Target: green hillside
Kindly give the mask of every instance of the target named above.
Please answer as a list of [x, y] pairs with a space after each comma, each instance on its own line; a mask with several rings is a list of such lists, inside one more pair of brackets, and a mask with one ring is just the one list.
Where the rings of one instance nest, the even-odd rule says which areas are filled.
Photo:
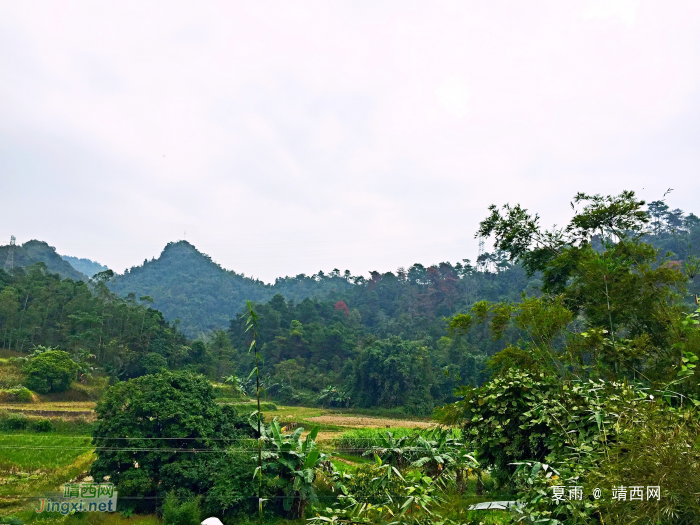
[[[383, 337], [402, 334], [417, 337], [427, 334], [438, 338], [444, 335], [444, 327], [435, 319], [441, 319], [480, 300], [498, 301], [517, 300], [522, 292], [534, 290], [538, 285], [538, 275], [526, 279], [524, 269], [508, 262], [501, 253], [486, 253], [481, 256], [479, 272], [467, 259], [457, 263], [444, 262], [427, 267], [419, 264], [385, 273], [370, 271], [367, 277], [351, 275], [348, 270], [280, 278], [270, 285], [223, 268], [185, 240], [167, 245], [158, 259], [147, 261], [112, 279], [107, 285], [122, 298], [132, 292], [136, 297], [151, 296], [154, 305], [169, 321], [180, 320], [180, 329], [192, 338], [228, 327], [230, 320], [240, 312], [246, 299], [262, 304], [277, 294], [298, 304], [308, 297], [333, 304], [342, 299], [349, 308], [357, 310], [363, 325], [373, 334]], [[700, 220], [693, 214], [685, 214], [680, 210], [669, 210], [662, 201], [649, 204], [648, 214], [650, 221], [644, 239], [679, 263], [700, 255]], [[695, 284], [691, 283], [691, 292], [696, 293]]]
[[[348, 270], [280, 278], [270, 285], [223, 268], [186, 241], [167, 244], [159, 257], [143, 263], [110, 280], [107, 285], [119, 296], [150, 297], [154, 308], [160, 310], [168, 321], [179, 319], [180, 330], [189, 337], [198, 337], [229, 326], [230, 321], [241, 311], [246, 299], [263, 304], [280, 293], [286, 300], [299, 303], [308, 297], [333, 304], [341, 300], [358, 312], [364, 326], [373, 334], [381, 336], [408, 334], [412, 337], [427, 333], [440, 338], [444, 333], [435, 320], [452, 314], [479, 300], [516, 300], [522, 292], [537, 286], [537, 275], [527, 280], [521, 267], [509, 264], [500, 254], [484, 254], [481, 262], [487, 271], [476, 271], [467, 259], [457, 264], [446, 262], [426, 267], [420, 264], [388, 273], [368, 272], [368, 276], [352, 276]], [[681, 262], [700, 256], [700, 218], [677, 209], [672, 210], [661, 201], [649, 203], [647, 212], [650, 220], [645, 239], [672, 259]], [[107, 267], [86, 259], [60, 255], [45, 242], [33, 240], [14, 248], [14, 266], [21, 267], [43, 261], [49, 271], [74, 280], [84, 280]], [[9, 246], [1, 246], [0, 263], [8, 260]], [[699, 293], [691, 282], [691, 293]]]
[[70, 263], [73, 268], [87, 276], [91, 277], [100, 272], [108, 270], [108, 267], [86, 258], [81, 258], [65, 255], [61, 255], [62, 258]]
[[153, 299], [153, 307], [161, 311], [168, 320], [180, 319], [180, 330], [192, 337], [228, 326], [229, 322], [244, 304], [245, 300], [262, 301], [275, 295], [269, 285], [223, 268], [185, 240], [174, 243], [169, 243], [157, 259], [146, 261], [140, 266], [133, 267], [110, 281], [109, 286], [112, 291], [123, 297], [132, 292], [136, 297], [149, 296]]
[[[479, 256], [477, 268], [467, 260], [359, 276], [339, 271], [283, 278], [270, 286], [225, 270], [187, 243], [169, 244], [160, 257], [113, 279], [125, 287], [123, 299], [106, 288], [107, 273], [89, 282], [62, 279], [42, 262], [0, 271], [0, 397], [11, 412], [0, 415], [0, 431], [23, 433], [20, 443], [33, 450], [45, 450], [24, 434], [49, 433], [73, 423], [14, 413], [39, 403], [52, 412], [66, 400], [100, 399], [93, 428], [96, 457], [89, 474], [98, 479], [109, 475], [126, 501], [139, 503], [127, 513], [154, 512], [156, 499], [171, 501], [162, 508], [191, 505], [234, 524], [251, 512], [254, 488], [271, 501], [280, 489], [281, 447], [303, 454], [307, 489], [323, 491], [322, 504], [307, 500], [308, 512], [268, 503], [265, 516], [331, 518], [346, 512], [344, 499], [335, 499], [323, 475], [342, 476], [351, 497], [363, 497], [390, 468], [398, 499], [386, 500], [378, 524], [400, 514], [401, 500], [416, 493], [435, 516], [460, 518], [442, 523], [467, 523], [461, 511], [478, 499], [525, 502], [529, 517], [555, 516], [559, 523], [594, 523], [605, 513], [605, 523], [660, 523], [658, 505], [619, 507], [605, 500], [576, 500], [598, 506], [554, 506], [547, 496], [554, 487], [574, 479], [586, 493], [597, 487], [655, 487], [677, 523], [698, 523], [700, 478], [691, 475], [700, 463], [700, 386], [696, 375], [700, 352], [699, 311], [695, 303], [700, 271], [696, 245], [700, 224], [695, 216], [653, 207], [647, 216], [631, 191], [612, 197], [589, 196], [559, 236], [546, 234], [534, 215], [518, 206], [493, 207], [480, 226], [480, 235], [495, 238], [498, 252]], [[153, 298], [126, 291], [133, 283], [189, 318], [190, 325], [222, 318], [238, 304], [221, 302], [230, 293], [241, 299], [258, 294], [252, 309], [232, 316], [227, 330], [213, 330], [200, 340], [189, 338], [152, 306]], [[245, 418], [258, 391], [270, 397], [260, 408], [280, 416], [269, 428], [261, 420], [262, 448], [262, 486], [252, 483], [251, 430]], [[460, 426], [414, 433], [394, 419], [370, 419], [374, 431], [328, 439], [342, 425], [362, 428], [366, 424], [350, 411], [364, 415], [433, 417], [444, 426]], [[59, 466], [75, 460], [77, 454], [3, 452], [4, 460], [34, 468], [41, 456]], [[342, 452], [334, 463], [311, 465], [323, 458], [311, 443], [316, 437], [322, 450]], [[293, 480], [300, 468], [292, 463], [284, 486], [295, 499]], [[302, 449], [301, 433], [311, 422], [318, 425]], [[67, 480], [88, 469], [84, 462], [62, 475]], [[36, 488], [32, 477], [19, 483]], [[362, 453], [382, 460], [356, 459]], [[323, 415], [311, 406], [335, 411]]]
[[39, 262], [43, 262], [49, 272], [57, 273], [63, 278], [69, 278], [75, 280], [88, 280], [86, 275], [77, 270], [67, 261], [58, 254], [55, 248], [50, 246], [45, 241], [31, 240], [23, 244], [12, 247], [8, 245], [0, 246], [0, 263], [6, 271], [10, 271], [8, 255], [11, 255], [12, 263], [15, 267], [27, 267]]
[[496, 255], [485, 254], [484, 263], [492, 272], [476, 272], [468, 260], [454, 264], [445, 262], [431, 267], [416, 264], [409, 268], [385, 273], [369, 272], [369, 277], [353, 276], [348, 270], [280, 278], [270, 285], [223, 268], [185, 240], [167, 245], [159, 257], [132, 268], [108, 281], [110, 289], [123, 298], [132, 292], [136, 298], [147, 296], [153, 299], [153, 307], [161, 311], [169, 321], [180, 320], [179, 329], [192, 338], [220, 329], [225, 329], [241, 310], [246, 299], [262, 304], [279, 293], [286, 299], [298, 303], [308, 298], [334, 302], [342, 300], [358, 310], [364, 324], [380, 335], [407, 333], [427, 333], [435, 321], [480, 298], [492, 300], [516, 299], [528, 284], [523, 271], [510, 265]]

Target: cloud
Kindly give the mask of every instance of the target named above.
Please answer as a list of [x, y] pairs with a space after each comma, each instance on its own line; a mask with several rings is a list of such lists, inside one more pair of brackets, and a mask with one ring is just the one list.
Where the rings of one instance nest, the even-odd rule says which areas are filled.
[[516, 2], [473, 4], [454, 2], [151, 2], [28, 2], [0, 4], [0, 237], [43, 238], [63, 253], [95, 259], [119, 271], [159, 253], [165, 243], [184, 236], [226, 267], [264, 278], [341, 267], [358, 273], [475, 256], [474, 232], [489, 203], [518, 202], [541, 213], [544, 223], [564, 223], [568, 215], [567, 203], [576, 191], [605, 192], [645, 188], [641, 196], [656, 200], [669, 185], [677, 189], [670, 205], [694, 211], [700, 182], [697, 176], [700, 69], [700, 5], [690, 1], [664, 5], [648, 2]]
[[628, 26], [632, 26], [636, 21], [638, 8], [640, 3], [639, 0], [590, 0], [586, 12], [587, 16], [593, 18], [612, 18], [617, 17]]
[[464, 116], [468, 110], [468, 104], [470, 97], [470, 93], [464, 82], [458, 79], [448, 79], [440, 85], [436, 92], [436, 97], [439, 104], [450, 113], [460, 118]]

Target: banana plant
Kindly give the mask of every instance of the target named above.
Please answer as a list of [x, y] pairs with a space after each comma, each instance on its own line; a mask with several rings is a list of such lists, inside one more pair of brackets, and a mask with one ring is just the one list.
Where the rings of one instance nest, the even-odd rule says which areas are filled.
[[382, 462], [386, 463], [401, 469], [410, 464], [410, 457], [413, 450], [412, 446], [418, 437], [418, 434], [409, 435], [398, 438], [394, 438], [393, 433], [388, 431], [378, 437], [379, 444], [372, 447], [362, 455], [368, 456], [373, 455], [381, 458]]
[[411, 466], [422, 468], [431, 479], [436, 479], [448, 469], [456, 461], [455, 456], [458, 454], [461, 444], [451, 437], [452, 431], [445, 429], [437, 429], [426, 436], [419, 436], [412, 451], [413, 460]]
[[350, 401], [350, 397], [343, 391], [331, 385], [330, 385], [323, 389], [317, 400], [322, 403], [322, 406], [342, 407], [343, 406], [347, 407]]
[[284, 510], [295, 518], [303, 516], [304, 510], [308, 503], [314, 503], [318, 501], [314, 485], [316, 472], [327, 459], [328, 455], [321, 453], [316, 446], [315, 439], [319, 430], [318, 426], [314, 427], [304, 440], [302, 438], [303, 428], [298, 428], [291, 434], [283, 433], [277, 420], [273, 420], [263, 431], [267, 447], [263, 453], [264, 471], [272, 476], [274, 485], [277, 489], [277, 495], [282, 501]]
[[406, 498], [400, 508], [400, 516], [420, 517], [425, 514], [432, 516], [430, 508], [434, 505], [440, 503], [442, 499], [437, 489], [435, 481], [430, 477], [424, 475], [418, 471], [412, 471], [407, 474], [406, 479]]

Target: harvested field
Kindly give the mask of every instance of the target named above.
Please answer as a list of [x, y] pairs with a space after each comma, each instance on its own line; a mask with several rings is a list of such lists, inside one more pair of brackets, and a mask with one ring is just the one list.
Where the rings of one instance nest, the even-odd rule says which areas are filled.
[[31, 417], [61, 417], [70, 420], [81, 417], [89, 421], [93, 421], [96, 417], [93, 409], [96, 403], [92, 402], [41, 402], [39, 403], [26, 404], [8, 403], [0, 404], [0, 411], [17, 413], [21, 413]]
[[[338, 436], [338, 432], [319, 432], [316, 438], [316, 442], [320, 444], [325, 443], [329, 443], [333, 441]], [[302, 435], [304, 437], [308, 435], [309, 431], [305, 431]]]
[[88, 421], [94, 421], [96, 418], [94, 411], [73, 411], [51, 410], [29, 409], [24, 408], [8, 407], [2, 406], [1, 409], [7, 412], [17, 413], [21, 413], [27, 416], [44, 417], [56, 417], [69, 418], [67, 419], [82, 417]]
[[58, 402], [54, 401], [49, 401], [47, 402], [38, 402], [29, 404], [11, 403], [4, 403], [0, 404], [0, 409], [20, 408], [24, 411], [39, 410], [50, 411], [73, 412], [91, 412], [97, 403], [90, 401], [62, 401]]
[[320, 416], [308, 417], [307, 420], [314, 423], [332, 425], [353, 428], [390, 428], [394, 427], [411, 428], [426, 428], [436, 425], [429, 421], [402, 420], [383, 418], [377, 418], [365, 416], [350, 416], [329, 414]]

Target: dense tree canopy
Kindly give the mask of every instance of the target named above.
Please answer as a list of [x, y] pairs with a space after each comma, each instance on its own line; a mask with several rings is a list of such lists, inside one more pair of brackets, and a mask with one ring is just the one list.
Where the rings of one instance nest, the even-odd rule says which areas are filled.
[[76, 379], [78, 370], [78, 364], [72, 360], [70, 355], [66, 352], [58, 350], [48, 350], [34, 357], [26, 366], [24, 371], [26, 374], [26, 386], [30, 389], [42, 394], [46, 394], [52, 392], [62, 392], [68, 389], [72, 381]]
[[84, 353], [93, 355], [96, 362], [114, 376], [122, 378], [136, 377], [146, 372], [145, 366], [152, 360], [142, 359], [149, 354], [159, 354], [171, 368], [180, 368], [190, 359], [187, 340], [176, 328], [165, 320], [160, 312], [150, 307], [146, 301], [139, 301], [133, 295], [123, 300], [117, 297], [99, 280], [89, 284], [83, 281], [62, 280], [58, 274], [49, 273], [42, 262], [26, 268], [15, 268], [12, 275], [0, 269], [0, 333], [2, 347], [28, 353], [37, 345], [59, 348], [73, 355]]
[[[700, 480], [691, 473], [700, 465], [698, 414], [700, 391], [694, 365], [700, 358], [699, 311], [686, 287], [695, 287], [692, 255], [679, 262], [648, 242], [664, 243], [686, 225], [689, 236], [698, 228], [696, 218], [678, 213], [663, 216], [663, 203], [651, 203], [649, 215], [632, 191], [611, 197], [577, 195], [575, 202], [583, 205], [564, 229], [546, 231], [539, 226], [537, 216], [518, 206], [491, 207], [491, 215], [481, 223], [480, 235], [494, 235], [497, 248], [542, 277], [541, 294], [512, 302], [479, 302], [450, 320], [451, 334], [457, 338], [480, 325], [488, 325], [496, 339], [514, 329], [519, 337], [489, 361], [494, 376], [480, 388], [465, 387], [460, 390], [461, 401], [440, 408], [443, 423], [460, 423], [482, 466], [490, 469], [503, 486], [521, 489], [518, 521], [564, 523], [663, 523], [695, 523], [700, 515]], [[598, 485], [607, 490], [622, 484], [648, 485], [664, 478], [661, 501], [633, 507], [616, 506], [609, 499], [591, 503], [569, 499], [554, 505], [549, 498], [555, 474], [564, 482], [575, 482], [588, 492]], [[672, 223], [674, 231], [663, 230]]]
[[[163, 499], [167, 493], [173, 490], [184, 496], [207, 494], [221, 474], [228, 470], [227, 448], [252, 435], [252, 429], [247, 422], [238, 417], [232, 406], [215, 404], [212, 385], [204, 377], [182, 372], [164, 372], [119, 383], [109, 389], [96, 407], [98, 421], [93, 434], [97, 457], [91, 468], [92, 474], [97, 480], [109, 475], [127, 505], [143, 509], [156, 508], [156, 497]], [[227, 497], [216, 492], [211, 498]]]
[[[680, 356], [677, 320], [698, 290], [698, 252], [700, 229], [697, 216], [668, 209], [661, 200], [645, 207], [631, 192], [612, 197], [576, 195], [574, 216], [568, 226], [550, 231], [540, 228], [538, 217], [519, 206], [493, 207], [478, 233], [495, 239], [495, 252], [482, 254], [474, 267], [468, 260], [453, 264], [446, 262], [427, 267], [420, 264], [386, 273], [370, 272], [367, 278], [340, 271], [280, 278], [271, 286], [223, 269], [186, 242], [169, 244], [160, 257], [117, 277], [107, 270], [86, 281], [63, 279], [41, 263], [0, 272], [0, 345], [27, 354], [40, 344], [67, 351], [77, 362], [92, 354], [92, 363], [116, 378], [127, 379], [168, 369], [187, 369], [250, 391], [244, 380], [252, 366], [243, 321], [236, 312], [246, 297], [253, 300], [260, 317], [260, 342], [265, 361], [261, 368], [268, 396], [291, 403], [394, 407], [427, 413], [433, 405], [453, 400], [453, 390], [461, 384], [480, 385], [492, 373], [514, 366], [533, 370], [540, 357], [561, 351], [573, 326], [583, 334], [566, 347], [577, 355], [582, 368], [596, 363], [598, 373], [663, 374], [673, 356]], [[21, 248], [34, 252], [51, 248], [35, 242]]]

